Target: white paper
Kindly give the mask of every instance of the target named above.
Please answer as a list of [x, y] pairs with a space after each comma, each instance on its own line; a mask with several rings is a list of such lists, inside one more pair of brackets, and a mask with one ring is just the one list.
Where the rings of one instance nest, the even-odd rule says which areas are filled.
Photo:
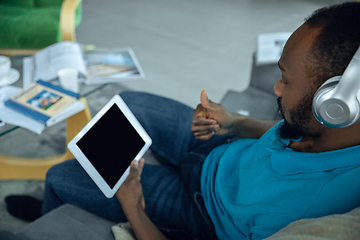
[[29, 86], [32, 82], [33, 76], [33, 57], [31, 56], [32, 57], [27, 57], [23, 58], [23, 88], [25, 88]]
[[257, 65], [266, 64], [277, 63], [281, 56], [283, 48], [288, 38], [290, 37], [291, 33], [289, 32], [278, 32], [276, 33], [270, 33], [262, 34], [258, 35], [257, 40], [256, 63]]
[[24, 128], [25, 128], [35, 133], [40, 134], [42, 133], [45, 128], [45, 125], [31, 118], [12, 109], [5, 106], [4, 102], [10, 98], [12, 96], [22, 90], [20, 89], [22, 88], [11, 86], [7, 86], [0, 88], [0, 119], [6, 123], [7, 123]]

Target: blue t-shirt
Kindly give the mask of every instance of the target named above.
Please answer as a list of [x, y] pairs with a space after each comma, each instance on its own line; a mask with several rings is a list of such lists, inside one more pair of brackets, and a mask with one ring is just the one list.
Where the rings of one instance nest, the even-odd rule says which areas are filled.
[[210, 153], [204, 163], [201, 176], [201, 188], [207, 210], [214, 224], [218, 239], [263, 239], [275, 233], [293, 221], [304, 218], [314, 218], [331, 214], [345, 213], [360, 205], [360, 146], [320, 153], [308, 153], [296, 152], [286, 147], [291, 140], [278, 139], [276, 135], [277, 125], [272, 128], [259, 139], [240, 139], [232, 143], [219, 146]]

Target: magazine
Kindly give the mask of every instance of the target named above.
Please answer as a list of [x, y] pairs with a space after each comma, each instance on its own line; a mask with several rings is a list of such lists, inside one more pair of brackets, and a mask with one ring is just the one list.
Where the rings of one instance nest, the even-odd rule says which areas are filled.
[[144, 78], [145, 76], [135, 55], [131, 48], [119, 49], [99, 49], [86, 50], [84, 55], [84, 59], [86, 67], [87, 77], [85, 83], [88, 84], [100, 84], [108, 82], [116, 82], [126, 80]]
[[32, 56], [24, 58], [23, 63], [23, 88], [40, 79], [49, 82], [51, 81], [54, 85], [59, 85], [57, 75], [58, 71], [64, 68], [73, 68], [77, 70], [79, 74], [78, 78], [80, 82], [87, 84], [100, 84], [112, 82], [119, 82], [134, 79], [141, 79], [146, 77], [132, 49], [131, 48], [93, 49], [85, 50], [81, 44], [69, 41], [63, 41], [51, 45], [39, 51]]

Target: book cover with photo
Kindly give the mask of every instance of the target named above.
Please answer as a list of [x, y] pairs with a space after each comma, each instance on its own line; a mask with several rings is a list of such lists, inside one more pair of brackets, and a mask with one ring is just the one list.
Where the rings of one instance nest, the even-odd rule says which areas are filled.
[[28, 87], [13, 96], [5, 102], [6, 106], [22, 113], [27, 116], [32, 118], [42, 123], [47, 126], [50, 126], [79, 112], [85, 108], [84, 103], [77, 99], [81, 96], [77, 93], [75, 93], [41, 80], [36, 81], [38, 82], [33, 83]]

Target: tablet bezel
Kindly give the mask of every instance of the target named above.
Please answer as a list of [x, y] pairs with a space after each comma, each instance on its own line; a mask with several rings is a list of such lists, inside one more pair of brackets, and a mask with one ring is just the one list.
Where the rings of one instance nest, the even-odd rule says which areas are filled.
[[83, 152], [77, 144], [80, 140], [107, 112], [114, 104], [118, 107], [140, 136], [144, 142], [144, 145], [141, 149], [136, 156], [134, 160], [139, 161], [149, 148], [152, 144], [152, 140], [123, 100], [119, 95], [115, 95], [89, 122], [68, 144], [68, 148], [73, 155], [103, 193], [107, 198], [113, 197], [121, 185], [125, 180], [129, 174], [130, 166], [126, 169], [112, 189], [103, 178]]

